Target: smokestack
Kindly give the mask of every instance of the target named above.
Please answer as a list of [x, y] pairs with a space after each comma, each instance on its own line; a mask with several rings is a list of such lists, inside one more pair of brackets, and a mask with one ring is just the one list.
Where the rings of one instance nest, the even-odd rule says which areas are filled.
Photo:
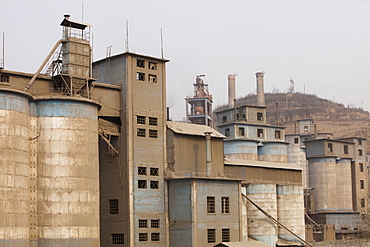
[[213, 132], [203, 132], [205, 133], [206, 141], [206, 177], [210, 177], [211, 173], [211, 133]]
[[264, 72], [258, 72], [256, 73], [257, 85], [257, 106], [265, 106], [264, 88]]
[[228, 75], [228, 104], [232, 106], [234, 105], [234, 99], [236, 99], [236, 95], [235, 80], [235, 74], [232, 74]]

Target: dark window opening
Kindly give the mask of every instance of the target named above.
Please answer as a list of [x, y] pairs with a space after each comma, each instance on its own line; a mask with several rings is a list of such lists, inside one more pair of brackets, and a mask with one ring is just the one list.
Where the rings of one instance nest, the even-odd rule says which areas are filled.
[[208, 243], [215, 243], [216, 239], [216, 230], [214, 229], [207, 229], [207, 237]]
[[245, 128], [243, 127], [239, 127], [239, 136], [245, 136]]
[[146, 124], [146, 117], [144, 116], [137, 116], [137, 124]]
[[149, 74], [148, 77], [148, 81], [152, 83], [157, 83], [157, 76], [152, 74]]
[[344, 145], [344, 154], [348, 154], [348, 145]]
[[222, 229], [222, 242], [230, 242], [230, 229]]
[[366, 207], [365, 206], [365, 199], [362, 198], [360, 202], [362, 208]]
[[225, 130], [225, 136], [228, 137], [230, 136], [230, 129], [228, 128], [226, 129]]
[[124, 234], [111, 234], [112, 244], [113, 245], [123, 245], [124, 243]]
[[362, 145], [362, 140], [358, 140], [358, 145]]
[[138, 167], [138, 175], [147, 175], [147, 168], [145, 167]]
[[113, 199], [109, 200], [109, 210], [110, 214], [118, 214], [119, 212], [119, 206], [118, 199]]
[[150, 181], [150, 188], [153, 189], [159, 189], [159, 181]]
[[227, 116], [223, 116], [222, 118], [222, 122], [223, 124], [227, 123]]
[[297, 144], [299, 143], [299, 138], [294, 138], [294, 143]]
[[147, 188], [147, 181], [145, 180], [138, 180], [138, 188], [142, 188], [143, 189]]
[[138, 220], [139, 226], [139, 228], [147, 228], [148, 226], [148, 220], [144, 219], [140, 219]]
[[257, 120], [259, 121], [263, 121], [263, 113], [259, 112], [257, 114]]
[[136, 80], [143, 81], [145, 81], [145, 73], [137, 72], [136, 75]]
[[364, 184], [364, 180], [360, 180], [360, 189], [364, 189], [365, 185]]
[[358, 153], [359, 156], [363, 156], [363, 152], [361, 148], [360, 150], [359, 148]]
[[275, 139], [281, 139], [281, 131], [277, 130], [275, 130]]
[[146, 233], [139, 233], [139, 239], [140, 243], [142, 241], [148, 241], [148, 234]]
[[137, 67], [144, 68], [145, 68], [145, 60], [139, 59], [137, 59]]
[[207, 197], [207, 213], [215, 213], [215, 197]]
[[0, 82], [4, 82], [9, 83], [10, 79], [9, 75], [7, 75], [1, 74], [0, 77]]
[[145, 131], [146, 133], [145, 129], [139, 128], [137, 130], [137, 136], [140, 137], [145, 137], [146, 136]]
[[158, 125], [158, 119], [154, 117], [149, 117], [149, 125], [156, 126]]
[[157, 63], [152, 62], [148, 62], [148, 66], [150, 70], [157, 70]]
[[159, 176], [159, 170], [160, 169], [156, 168], [151, 167], [150, 170], [150, 176]]
[[264, 133], [263, 129], [257, 129], [257, 137], [259, 138], [263, 138], [264, 137]]
[[160, 234], [158, 233], [151, 233], [151, 241], [158, 242], [156, 241], [160, 241]]
[[333, 144], [332, 143], [328, 143], [328, 152], [333, 152]]
[[364, 167], [363, 163], [359, 163], [359, 168], [360, 172], [364, 172]]
[[158, 136], [158, 131], [156, 130], [151, 130], [150, 128], [149, 133], [149, 137], [152, 138], [157, 138]]
[[157, 220], [151, 220], [151, 228], [160, 228], [160, 220], [156, 219]]

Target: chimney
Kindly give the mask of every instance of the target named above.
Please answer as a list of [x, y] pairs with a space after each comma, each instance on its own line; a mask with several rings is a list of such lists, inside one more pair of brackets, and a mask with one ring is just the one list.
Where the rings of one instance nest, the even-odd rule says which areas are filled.
[[234, 99], [236, 99], [236, 95], [235, 80], [235, 74], [232, 74], [228, 75], [228, 104], [232, 106], [234, 105]]
[[264, 88], [264, 72], [258, 72], [256, 73], [257, 85], [257, 106], [265, 106]]
[[206, 177], [210, 177], [211, 173], [211, 133], [213, 132], [203, 132], [205, 133], [206, 141]]

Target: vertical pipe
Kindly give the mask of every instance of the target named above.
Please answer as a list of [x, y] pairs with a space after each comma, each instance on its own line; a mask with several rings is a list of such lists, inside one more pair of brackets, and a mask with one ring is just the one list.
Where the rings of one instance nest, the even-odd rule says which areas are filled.
[[234, 122], [238, 120], [237, 118], [236, 107], [236, 99], [233, 100], [234, 104], [233, 102], [234, 110]]
[[166, 113], [167, 117], [166, 115], [167, 119], [165, 120], [170, 121], [170, 108], [168, 107], [166, 107]]
[[318, 125], [314, 124], [314, 135], [313, 139], [316, 139], [317, 131], [317, 126]]
[[256, 73], [257, 87], [257, 105], [260, 106], [265, 106], [264, 88], [264, 72], [258, 72]]
[[228, 104], [232, 106], [234, 105], [234, 99], [236, 99], [236, 98], [235, 77], [237, 75], [233, 74], [229, 74], [231, 75], [228, 75]]
[[274, 103], [276, 104], [276, 125], [279, 126], [279, 122], [278, 107], [279, 103], [278, 102]]
[[211, 173], [211, 133], [213, 132], [203, 132], [205, 133], [206, 141], [206, 177], [210, 177]]

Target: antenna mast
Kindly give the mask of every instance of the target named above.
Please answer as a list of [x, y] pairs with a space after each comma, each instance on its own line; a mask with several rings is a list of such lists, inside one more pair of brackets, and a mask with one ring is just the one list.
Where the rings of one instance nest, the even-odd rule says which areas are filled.
[[0, 61], [0, 69], [3, 69], [5, 66], [5, 33], [3, 32], [2, 52], [3, 57], [2, 58]]
[[161, 39], [161, 54], [162, 60], [164, 58], [163, 47], [163, 41], [162, 28], [160, 29]]
[[126, 52], [129, 52], [129, 39], [128, 41], [129, 36], [128, 25], [128, 20], [126, 20]]

